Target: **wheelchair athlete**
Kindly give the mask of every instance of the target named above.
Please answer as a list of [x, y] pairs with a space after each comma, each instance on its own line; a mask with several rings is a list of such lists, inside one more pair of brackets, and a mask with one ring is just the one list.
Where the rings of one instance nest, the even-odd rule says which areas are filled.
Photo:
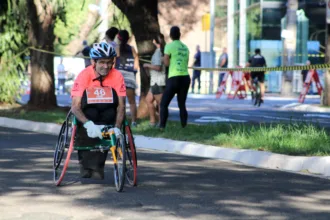
[[[92, 64], [83, 70], [77, 77], [75, 81], [71, 92], [72, 102], [71, 110], [77, 120], [77, 130], [75, 138], [75, 146], [94, 146], [100, 144], [102, 137], [101, 128], [105, 125], [113, 125], [112, 129], [117, 137], [121, 133], [120, 128], [124, 119], [125, 111], [125, 106], [126, 88], [122, 74], [117, 70], [113, 68], [115, 61], [116, 53], [114, 48], [108, 43], [103, 42], [94, 44], [90, 51], [90, 57], [92, 60]], [[108, 151], [88, 151], [78, 150], [78, 156], [80, 168], [80, 174], [82, 178], [104, 179], [104, 167]]]

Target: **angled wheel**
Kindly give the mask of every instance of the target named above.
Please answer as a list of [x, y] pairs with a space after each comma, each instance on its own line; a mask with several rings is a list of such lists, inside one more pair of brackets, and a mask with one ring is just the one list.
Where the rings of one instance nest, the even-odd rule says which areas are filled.
[[69, 164], [70, 159], [73, 148], [74, 139], [76, 130], [76, 126], [72, 127], [72, 123], [73, 115], [72, 116], [70, 112], [66, 120], [62, 125], [57, 141], [55, 148], [53, 166], [53, 171], [54, 185], [59, 186], [63, 180], [66, 171]]
[[123, 134], [116, 137], [116, 148], [115, 153], [117, 161], [114, 164], [114, 177], [115, 185], [117, 192], [121, 192], [123, 189], [125, 182], [125, 174], [126, 160], [126, 156], [125, 149], [126, 147]]
[[137, 184], [137, 158], [135, 145], [134, 140], [130, 127], [127, 124], [125, 127], [125, 131], [126, 151], [127, 156], [126, 161], [126, 178], [129, 184], [133, 186], [136, 186]]

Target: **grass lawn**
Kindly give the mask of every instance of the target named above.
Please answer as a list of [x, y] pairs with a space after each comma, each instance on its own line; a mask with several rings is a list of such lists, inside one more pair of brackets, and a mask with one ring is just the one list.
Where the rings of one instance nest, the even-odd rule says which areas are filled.
[[[235, 148], [259, 150], [291, 155], [317, 155], [319, 156], [330, 155], [330, 138], [329, 131], [314, 125], [301, 123], [287, 124], [258, 124], [236, 123], [223, 123], [203, 125], [189, 124], [186, 128], [182, 129], [179, 122], [170, 121], [163, 133], [157, 129], [149, 127], [149, 120], [141, 120], [138, 127], [133, 129], [133, 133], [153, 137], [162, 137], [177, 140], [188, 141], [211, 145]], [[58, 108], [51, 111], [44, 111], [33, 109], [27, 109], [21, 106], [17, 106], [13, 108], [0, 109], [0, 117], [6, 117], [43, 122], [49, 122], [61, 124], [65, 118], [69, 108]]]

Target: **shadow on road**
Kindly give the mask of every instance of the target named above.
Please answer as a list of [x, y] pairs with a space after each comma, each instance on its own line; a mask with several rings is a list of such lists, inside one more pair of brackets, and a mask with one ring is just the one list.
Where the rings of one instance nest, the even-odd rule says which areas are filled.
[[52, 182], [52, 171], [53, 149], [56, 140], [55, 136], [38, 134], [31, 132], [4, 128], [0, 128], [0, 205], [19, 205], [19, 203], [9, 204], [11, 200], [24, 202], [39, 201], [48, 204], [50, 209], [60, 204], [75, 207], [75, 206], [101, 210], [104, 215], [114, 215], [127, 217], [133, 215], [154, 219], [160, 218], [169, 219], [217, 219], [224, 218], [247, 219], [263, 219], [271, 217], [279, 219], [326, 219], [330, 214], [330, 188], [328, 180], [282, 172], [252, 168], [209, 159], [184, 156], [153, 151], [138, 150], [139, 170], [139, 187], [133, 187], [126, 186], [123, 193], [115, 193], [111, 163], [107, 164], [108, 168], [105, 181], [86, 181], [82, 183], [78, 178], [78, 169], [76, 157], [71, 161], [69, 172], [66, 178], [70, 181], [68, 185], [56, 188]]

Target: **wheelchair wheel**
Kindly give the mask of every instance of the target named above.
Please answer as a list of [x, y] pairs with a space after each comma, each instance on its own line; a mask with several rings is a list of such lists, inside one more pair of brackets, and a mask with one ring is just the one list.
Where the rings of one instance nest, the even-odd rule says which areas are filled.
[[116, 190], [117, 192], [121, 192], [123, 189], [125, 182], [125, 173], [126, 157], [125, 148], [126, 148], [123, 135], [119, 135], [116, 139], [116, 147], [115, 154], [117, 159], [117, 163], [114, 163], [114, 179]]
[[73, 151], [73, 145], [76, 127], [75, 125], [72, 129], [72, 118], [70, 114], [70, 112], [66, 120], [62, 125], [57, 141], [54, 154], [53, 170], [53, 174], [54, 182], [56, 186], [59, 186], [63, 180], [66, 171], [69, 164], [70, 159], [72, 151]]
[[135, 186], [137, 185], [137, 159], [136, 150], [134, 142], [134, 139], [131, 130], [129, 126], [125, 126], [126, 154], [127, 154], [126, 163], [126, 176], [127, 180], [130, 185]]

